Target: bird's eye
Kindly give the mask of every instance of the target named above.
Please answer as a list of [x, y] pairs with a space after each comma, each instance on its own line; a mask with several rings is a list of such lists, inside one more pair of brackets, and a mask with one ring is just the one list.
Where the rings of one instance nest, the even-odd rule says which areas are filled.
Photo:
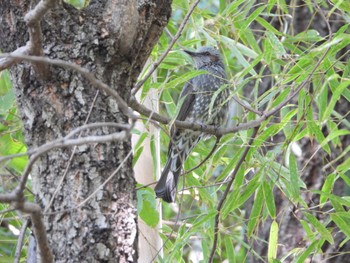
[[210, 56], [210, 53], [209, 52], [205, 52], [206, 57], [207, 56]]

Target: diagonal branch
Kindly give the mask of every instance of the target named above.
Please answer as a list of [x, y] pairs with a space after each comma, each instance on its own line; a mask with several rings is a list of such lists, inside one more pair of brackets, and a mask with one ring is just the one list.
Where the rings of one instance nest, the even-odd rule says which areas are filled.
[[58, 59], [51, 59], [47, 57], [37, 56], [18, 55], [10, 54], [0, 54], [0, 58], [2, 57], [9, 58], [20, 59], [32, 62], [39, 62], [53, 65], [58, 66], [72, 70], [77, 72], [87, 79], [91, 84], [115, 99], [117, 103], [119, 108], [122, 112], [124, 114], [129, 117], [133, 120], [136, 120], [136, 116], [134, 114], [129, 108], [127, 104], [119, 94], [116, 90], [111, 89], [108, 85], [98, 79], [88, 70], [79, 66], [79, 65], [73, 63]]
[[210, 263], [213, 262], [213, 258], [216, 250], [218, 240], [219, 226], [220, 216], [221, 210], [230, 190], [234, 180], [241, 166], [245, 160], [246, 157], [253, 143], [258, 131], [259, 127], [255, 127], [252, 136], [249, 141], [247, 146], [245, 148], [235, 168], [230, 177], [230, 181], [228, 183], [226, 189], [221, 198], [218, 205], [214, 223], [214, 239], [212, 248], [208, 262]]
[[175, 43], [181, 35], [183, 31], [185, 26], [194, 10], [200, 1], [201, 0], [196, 0], [192, 5], [188, 11], [179, 27], [179, 29], [174, 37], [171, 41], [167, 49], [166, 50], [159, 58], [156, 62], [152, 64], [151, 68], [142, 80], [139, 81], [132, 90], [130, 94], [135, 95], [137, 92], [158, 67], [161, 63], [166, 57], [172, 48]]
[[45, 226], [43, 220], [42, 212], [40, 206], [34, 203], [29, 202], [22, 200], [18, 200], [14, 205], [15, 208], [25, 213], [29, 213], [31, 218], [32, 223], [34, 227], [33, 228], [35, 236], [35, 239], [38, 245], [40, 257], [40, 261], [49, 263], [53, 262], [53, 256], [50, 247], [49, 248], [46, 232]]

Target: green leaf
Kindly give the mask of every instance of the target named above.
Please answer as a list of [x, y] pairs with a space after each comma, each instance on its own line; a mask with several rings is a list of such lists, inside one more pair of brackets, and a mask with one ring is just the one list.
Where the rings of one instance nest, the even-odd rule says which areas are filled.
[[261, 17], [257, 17], [256, 20], [259, 23], [269, 31], [266, 32], [269, 32], [279, 36], [282, 36], [282, 33], [279, 31], [268, 22]]
[[6, 70], [0, 72], [0, 97], [6, 95], [12, 88], [12, 84], [10, 79], [9, 72]]
[[78, 9], [81, 9], [87, 6], [88, 6], [88, 5], [90, 1], [88, 0], [65, 0], [65, 2], [73, 6]]
[[335, 105], [340, 98], [340, 97], [345, 89], [349, 87], [350, 83], [350, 80], [348, 80], [343, 82], [332, 92], [332, 96], [331, 99], [328, 104], [328, 106], [325, 111], [322, 117], [322, 120], [329, 119], [329, 118], [331, 114], [334, 109]]
[[236, 208], [235, 204], [237, 203], [237, 200], [240, 193], [240, 187], [242, 186], [244, 179], [244, 174], [245, 170], [244, 170], [243, 166], [241, 166], [236, 175], [233, 185], [234, 185], [233, 190], [229, 193], [225, 203], [224, 204], [222, 211], [223, 211], [223, 218], [225, 218], [232, 210]]
[[339, 8], [343, 10], [343, 11], [350, 12], [350, 2], [347, 1], [349, 0], [332, 0], [330, 1], [334, 3], [336, 8]]
[[326, 142], [325, 138], [320, 127], [316, 124], [314, 120], [308, 119], [308, 126], [310, 134], [315, 136], [317, 141], [318, 141], [324, 150], [329, 154], [331, 154], [331, 151], [329, 146]]
[[306, 260], [311, 254], [319, 243], [319, 240], [314, 240], [316, 241], [312, 242], [310, 246], [298, 257], [296, 259], [294, 262], [299, 263], [304, 263], [308, 261]]
[[262, 187], [263, 185], [263, 191], [264, 197], [269, 214], [272, 219], [275, 219], [276, 217], [276, 210], [274, 196], [273, 191], [270, 186], [270, 184], [266, 181], [264, 181]]
[[295, 36], [288, 37], [288, 40], [294, 42], [317, 42], [322, 40], [322, 38], [319, 33], [318, 31], [312, 29], [310, 30], [304, 31], [300, 33]]
[[318, 221], [316, 217], [310, 214], [310, 213], [305, 212], [303, 213], [307, 219], [311, 224], [318, 232], [321, 236], [323, 238], [329, 242], [330, 244], [334, 244], [334, 241], [332, 235], [323, 224]]
[[235, 254], [233, 244], [233, 240], [227, 236], [225, 239], [225, 243], [227, 258], [229, 261], [229, 263], [236, 263], [235, 256]]
[[137, 191], [137, 201], [138, 199], [137, 207], [138, 213], [141, 219], [149, 226], [155, 228], [159, 221], [159, 214], [156, 207], [156, 201], [154, 193], [150, 188], [143, 188]]
[[[19, 141], [13, 137], [9, 134], [5, 134], [5, 135], [0, 136], [0, 156], [4, 156], [21, 153], [25, 153], [27, 150], [26, 146], [20, 141]], [[8, 164], [9, 166], [17, 171], [22, 172], [24, 169], [28, 161], [28, 157], [27, 156], [23, 156], [21, 157], [13, 158]]]
[[290, 178], [291, 184], [286, 186], [289, 190], [292, 196], [293, 200], [297, 202], [300, 198], [300, 190], [298, 182], [299, 180], [299, 176], [297, 164], [297, 161], [293, 153], [292, 152], [289, 156], [289, 162]]
[[179, 76], [165, 84], [165, 89], [174, 88], [179, 85], [183, 84], [193, 78], [200, 75], [207, 74], [209, 73], [205, 70], [194, 70], [185, 73]]
[[250, 16], [246, 18], [242, 25], [241, 25], [240, 29], [240, 33], [243, 34], [244, 34], [246, 28], [248, 28], [251, 23], [257, 18], [266, 7], [264, 5], [254, 10]]
[[254, 201], [250, 215], [248, 223], [248, 227], [247, 234], [248, 238], [250, 238], [257, 226], [259, 221], [264, 199], [260, 197], [262, 197], [262, 188], [259, 188], [256, 192]]
[[267, 30], [266, 35], [268, 40], [274, 50], [274, 52], [277, 57], [277, 58], [281, 58], [283, 56], [287, 53], [282, 44], [276, 36], [272, 32], [268, 31]]
[[278, 246], [278, 234], [279, 228], [278, 223], [274, 220], [271, 225], [270, 230], [269, 240], [268, 247], [268, 262], [273, 262], [274, 259], [276, 259]]
[[338, 213], [334, 213], [330, 215], [332, 220], [339, 228], [349, 239], [350, 235], [350, 230], [349, 225]]
[[312, 243], [315, 239], [315, 235], [316, 236], [314, 232], [311, 229], [308, 223], [304, 220], [300, 219], [299, 221], [303, 227], [307, 235], [307, 236]]
[[[331, 193], [334, 183], [336, 179], [336, 175], [337, 174], [333, 173], [329, 175], [328, 175], [322, 187], [322, 189], [321, 191], [329, 194]], [[320, 198], [320, 207], [322, 208], [328, 199], [327, 196], [323, 195], [321, 195]]]

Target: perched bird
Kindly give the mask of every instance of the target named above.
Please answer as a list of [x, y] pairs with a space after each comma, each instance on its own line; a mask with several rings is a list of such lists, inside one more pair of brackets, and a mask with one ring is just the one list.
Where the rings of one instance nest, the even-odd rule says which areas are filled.
[[[227, 120], [229, 91], [227, 77], [224, 65], [220, 54], [218, 50], [212, 47], [200, 47], [196, 52], [185, 50], [185, 52], [191, 56], [195, 64], [196, 70], [204, 70], [208, 73], [194, 77], [186, 83], [179, 97], [179, 101], [183, 101], [178, 114], [176, 120], [192, 122], [205, 125], [213, 125], [218, 126], [225, 125]], [[185, 130], [172, 127], [171, 132], [171, 137], [168, 149], [168, 158], [160, 179], [155, 188], [156, 196], [167, 202], [175, 202], [178, 180], [182, 170], [182, 166], [188, 155], [198, 142], [205, 134], [199, 131]]]

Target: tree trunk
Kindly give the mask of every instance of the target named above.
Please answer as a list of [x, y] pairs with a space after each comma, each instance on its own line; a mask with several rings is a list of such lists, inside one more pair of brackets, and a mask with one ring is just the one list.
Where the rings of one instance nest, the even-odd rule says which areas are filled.
[[[44, 210], [44, 220], [50, 245], [56, 262], [135, 262], [137, 257], [137, 225], [135, 183], [132, 167], [131, 143], [129, 137], [127, 140], [103, 144], [99, 143], [80, 146], [75, 149], [71, 148], [52, 150], [37, 161], [31, 173], [36, 200]], [[90, 2], [88, 7], [80, 11], [61, 1], [46, 14], [41, 24], [43, 36], [43, 49], [46, 56], [72, 62], [86, 68], [102, 81], [118, 92], [127, 101], [130, 96], [130, 92], [146, 60], [168, 21], [171, 10], [171, 0], [156, 1], [152, 0], [98, 0]], [[111, 98], [100, 92], [76, 72], [54, 66], [49, 66], [49, 73], [41, 79], [30, 63], [24, 62], [11, 68], [11, 75], [24, 128], [28, 148], [32, 149], [66, 135], [75, 128], [86, 123], [107, 122], [128, 123], [128, 118], [121, 113], [116, 102]], [[32, 8], [29, 1], [16, 1], [4, 0], [0, 6], [0, 47], [3, 52], [10, 52], [25, 44], [28, 39], [27, 27], [23, 20], [24, 15]], [[82, 134], [82, 136], [108, 134], [113, 130], [103, 127]], [[118, 167], [119, 169], [113, 178], [95, 194], [93, 194]]]

